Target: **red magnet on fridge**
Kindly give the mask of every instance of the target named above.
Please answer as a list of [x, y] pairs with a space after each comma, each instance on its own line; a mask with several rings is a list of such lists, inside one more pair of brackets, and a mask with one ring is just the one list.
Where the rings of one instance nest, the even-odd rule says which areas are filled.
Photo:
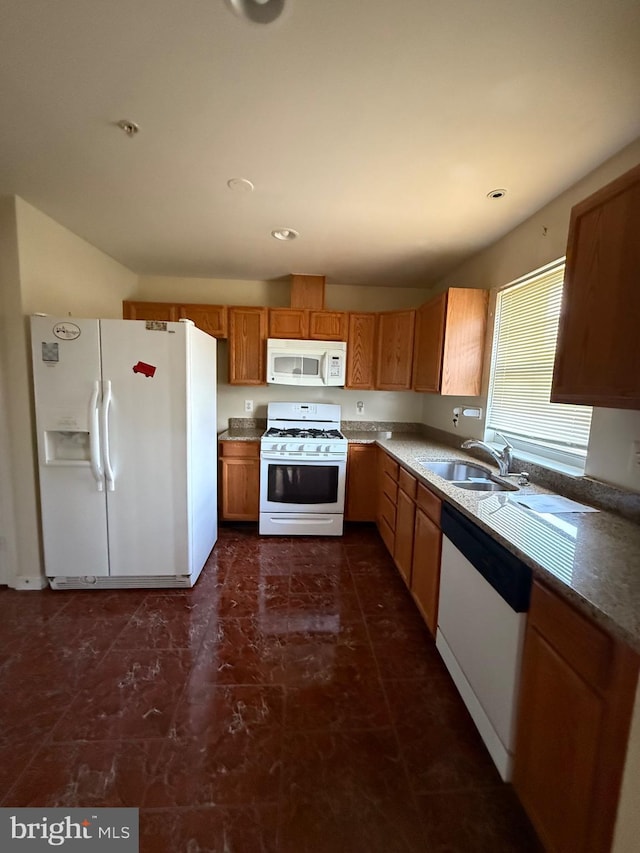
[[156, 366], [151, 365], [141, 361], [139, 361], [132, 368], [134, 373], [142, 373], [145, 377], [149, 378], [153, 377], [156, 371]]

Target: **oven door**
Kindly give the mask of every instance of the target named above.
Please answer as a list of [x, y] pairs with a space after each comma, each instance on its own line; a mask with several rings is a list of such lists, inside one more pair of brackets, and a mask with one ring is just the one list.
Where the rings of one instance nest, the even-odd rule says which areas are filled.
[[271, 456], [266, 452], [261, 455], [260, 496], [260, 512], [282, 513], [301, 512], [342, 514], [344, 507], [346, 459], [321, 459], [297, 458], [293, 453], [290, 457]]

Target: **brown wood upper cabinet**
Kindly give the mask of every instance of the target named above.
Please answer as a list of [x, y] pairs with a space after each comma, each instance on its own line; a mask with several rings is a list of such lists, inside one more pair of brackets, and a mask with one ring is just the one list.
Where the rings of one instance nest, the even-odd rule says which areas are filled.
[[222, 305], [165, 303], [133, 301], [124, 300], [123, 305], [123, 319], [140, 320], [176, 321], [182, 318], [191, 319], [198, 328], [216, 338], [227, 338], [227, 307]]
[[551, 853], [604, 853], [610, 851], [637, 680], [638, 657], [630, 648], [615, 640], [553, 592], [536, 582], [533, 587], [524, 648], [513, 784], [547, 851]]
[[308, 335], [310, 339], [333, 341], [347, 341], [348, 329], [348, 316], [347, 312], [332, 311], [311, 311], [309, 315], [309, 331]]
[[378, 315], [378, 334], [376, 388], [382, 390], [411, 390], [412, 363], [415, 317], [415, 309], [401, 311], [383, 312]]
[[417, 309], [413, 366], [413, 389], [417, 391], [439, 393], [443, 395], [462, 395], [475, 396], [480, 394], [489, 294], [487, 290], [467, 288], [450, 288]]
[[551, 396], [551, 401], [607, 407], [640, 409], [640, 338], [637, 327], [640, 308], [640, 164], [571, 209], [563, 299]]
[[266, 383], [266, 358], [267, 308], [245, 307], [229, 307], [229, 384], [262, 385]]
[[144, 302], [124, 300], [123, 303], [123, 319], [136, 320], [154, 320], [168, 322], [176, 322], [179, 318], [178, 305], [173, 303]]
[[269, 310], [269, 337], [281, 339], [303, 339], [308, 337], [309, 331], [309, 311], [305, 309], [289, 308], [273, 308]]
[[227, 307], [218, 305], [194, 304], [184, 304], [178, 306], [179, 317], [191, 319], [198, 328], [216, 338], [226, 338], [228, 333], [227, 330]]
[[375, 368], [377, 317], [377, 313], [360, 313], [350, 312], [349, 317], [349, 324], [347, 354], [347, 368], [345, 388], [364, 390], [373, 390], [375, 386]]

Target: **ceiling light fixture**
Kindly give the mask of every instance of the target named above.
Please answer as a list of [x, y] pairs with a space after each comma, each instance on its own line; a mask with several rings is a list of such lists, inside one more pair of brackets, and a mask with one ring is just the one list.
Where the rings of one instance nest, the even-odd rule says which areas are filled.
[[269, 24], [279, 18], [284, 10], [287, 0], [227, 0], [228, 4], [237, 15], [257, 24]]
[[487, 194], [487, 198], [492, 199], [500, 199], [506, 196], [507, 190], [503, 188], [499, 188], [491, 191]]
[[124, 133], [130, 137], [132, 137], [138, 133], [140, 129], [138, 124], [132, 121], [124, 119], [122, 119], [117, 122], [117, 126], [124, 131]]
[[271, 232], [272, 237], [278, 240], [285, 241], [291, 241], [296, 239], [300, 235], [297, 231], [291, 228], [282, 228], [280, 229], [276, 229]]
[[234, 191], [242, 193], [247, 192], [252, 192], [254, 189], [254, 184], [250, 180], [242, 178], [232, 178], [227, 181], [228, 188]]

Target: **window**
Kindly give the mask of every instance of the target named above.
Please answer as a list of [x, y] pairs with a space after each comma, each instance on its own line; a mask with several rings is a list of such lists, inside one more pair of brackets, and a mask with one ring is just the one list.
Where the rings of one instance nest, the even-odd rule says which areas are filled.
[[487, 418], [487, 440], [493, 440], [497, 431], [509, 439], [520, 456], [555, 461], [555, 467], [584, 470], [592, 412], [591, 407], [551, 403], [550, 396], [563, 284], [564, 262], [556, 262], [509, 285], [497, 294]]

